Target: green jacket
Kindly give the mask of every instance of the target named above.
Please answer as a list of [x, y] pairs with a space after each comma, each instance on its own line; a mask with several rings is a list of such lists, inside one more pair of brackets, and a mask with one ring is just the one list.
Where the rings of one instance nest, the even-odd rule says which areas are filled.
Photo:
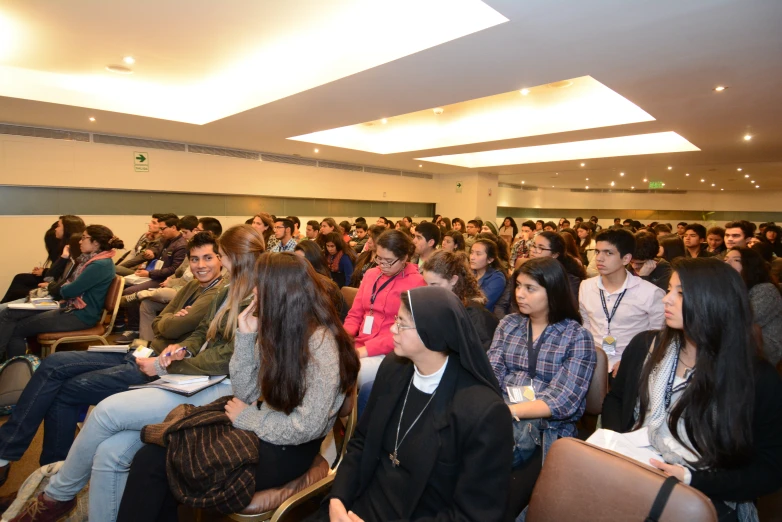
[[[152, 327], [155, 337], [150, 346], [158, 354], [169, 345], [182, 343], [190, 336], [210, 310], [210, 306], [224, 284], [225, 280], [203, 293], [200, 283], [196, 280], [192, 280], [182, 287], [159, 315], [153, 320]], [[185, 303], [194, 295], [198, 296], [190, 306], [188, 314], [182, 317], [174, 316], [183, 308]]]
[[115, 276], [115, 267], [112, 259], [101, 259], [90, 263], [74, 281], [61, 287], [60, 292], [61, 297], [68, 299], [81, 296], [87, 307], [72, 312], [78, 319], [91, 326], [97, 324], [102, 315], [107, 292]]
[[[214, 299], [207, 314], [188, 338], [179, 344], [195, 356], [179, 361], [173, 361], [167, 369], [168, 373], [195, 375], [229, 375], [229, 364], [234, 350], [233, 335], [230, 340], [223, 337], [222, 329], [226, 322], [221, 323], [217, 331], [215, 338], [211, 340], [204, 350], [200, 351], [205, 342], [210, 323], [227, 297], [230, 286], [225, 284]], [[252, 301], [252, 293], [239, 304], [239, 312], [245, 309]], [[159, 375], [166, 373], [156, 364]], [[223, 321], [227, 321], [226, 314]]]

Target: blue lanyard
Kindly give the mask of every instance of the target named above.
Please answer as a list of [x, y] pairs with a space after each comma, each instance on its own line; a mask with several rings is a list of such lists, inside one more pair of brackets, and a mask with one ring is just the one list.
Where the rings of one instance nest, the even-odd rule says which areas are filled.
[[623, 290], [621, 294], [618, 297], [614, 305], [610, 315], [609, 315], [607, 307], [603, 290], [601, 288], [600, 293], [601, 301], [607, 321], [608, 331], [610, 334], [610, 323], [616, 312], [621, 301], [627, 290]]
[[549, 325], [546, 326], [546, 327], [539, 337], [537, 342], [533, 344], [532, 337], [533, 337], [531, 321], [528, 321], [528, 335], [527, 339], [528, 361], [528, 373], [533, 380], [536, 377], [537, 363], [539, 352], [545, 341], [548, 335]]

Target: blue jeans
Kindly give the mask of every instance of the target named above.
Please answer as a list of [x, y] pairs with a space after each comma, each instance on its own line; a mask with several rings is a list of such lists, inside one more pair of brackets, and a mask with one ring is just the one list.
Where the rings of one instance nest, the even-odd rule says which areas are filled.
[[101, 402], [93, 411], [75, 441], [60, 471], [53, 477], [44, 492], [51, 498], [61, 501], [73, 499], [85, 485], [90, 481], [89, 508], [89, 520], [108, 522], [116, 520], [131, 463], [135, 454], [145, 445], [140, 439], [140, 431], [145, 425], [160, 423], [173, 408], [181, 404], [206, 405], [219, 398], [233, 393], [231, 385], [227, 379], [190, 397], [159, 389], [150, 388], [130, 391], [114, 395]]
[[146, 383], [149, 378], [138, 370], [133, 357], [127, 354], [83, 352], [57, 352], [44, 359], [23, 391], [12, 414], [6, 423], [0, 427], [0, 458], [11, 461], [18, 461], [27, 449], [42, 422], [44, 422], [44, 435], [43, 448], [40, 460], [41, 465], [64, 460], [73, 442], [80, 410], [86, 405], [94, 405], [109, 396], [127, 390], [129, 385]]

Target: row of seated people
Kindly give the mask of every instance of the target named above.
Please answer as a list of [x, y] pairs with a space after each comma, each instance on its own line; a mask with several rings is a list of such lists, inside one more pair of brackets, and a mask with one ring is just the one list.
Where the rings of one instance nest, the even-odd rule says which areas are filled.
[[[636, 238], [624, 230], [606, 231], [597, 237], [601, 310], [583, 297], [576, 300], [564, 263], [557, 259], [530, 259], [511, 274], [512, 311], [494, 329], [486, 318], [485, 299], [476, 272], [463, 254], [440, 251], [425, 256], [405, 232], [385, 231], [375, 241], [376, 268], [368, 269], [342, 327], [333, 283], [315, 271], [320, 252], [301, 242], [294, 250], [312, 262], [296, 261], [296, 256], [261, 256], [265, 243], [258, 229], [234, 226], [216, 243], [212, 233], [195, 234], [189, 243], [189, 266], [195, 278], [153, 322], [155, 358], [99, 353], [58, 353], [45, 359], [8, 422], [0, 430], [0, 458], [11, 461], [20, 459], [42, 419], [46, 421], [42, 464], [67, 458], [63, 468], [19, 520], [70, 510], [74, 495], [97, 473], [90, 490], [90, 514], [95, 520], [176, 518], [177, 486], [150, 488], [160, 494], [148, 503], [151, 480], [165, 480], [165, 450], [150, 445], [132, 461], [142, 442], [138, 433], [143, 426], [161, 422], [172, 407], [185, 402], [200, 406], [233, 393], [224, 410], [236, 428], [257, 433], [261, 448], [255, 476], [257, 489], [281, 484], [307, 469], [348, 388], [377, 380], [327, 505], [332, 520], [348, 519], [347, 508], [366, 520], [446, 515], [477, 520], [500, 520], [505, 512], [510, 468], [523, 466], [536, 475], [551, 439], [574, 434], [595, 365], [595, 344], [616, 357], [614, 411], [623, 424], [608, 425], [619, 432], [643, 426], [660, 431], [649, 439], [667, 460], [655, 464], [701, 489], [729, 514], [752, 508], [746, 502], [780, 487], [779, 449], [768, 441], [778, 440], [779, 380], [758, 357], [746, 285], [736, 272], [717, 260], [675, 261], [668, 295], [652, 293], [665, 309], [664, 324], [650, 324], [648, 305], [630, 291], [643, 281], [624, 268], [631, 261]], [[168, 373], [231, 375], [229, 380], [188, 398], [159, 390], [123, 390]], [[166, 327], [189, 315], [187, 302], [195, 295], [210, 303], [206, 314], [185, 338], [165, 337]], [[320, 360], [312, 338], [324, 327], [333, 335], [332, 359]], [[78, 408], [104, 398], [73, 443]], [[723, 405], [733, 426], [745, 426], [724, 437], [712, 421]], [[656, 391], [675, 369], [674, 399], [662, 405]], [[636, 396], [646, 388], [654, 393], [641, 411], [652, 412], [648, 423], [635, 412]], [[432, 447], [429, 438], [440, 441], [441, 455], [422, 457], [416, 449]], [[512, 402], [526, 385], [534, 390], [535, 400]], [[688, 407], [700, 414], [694, 426], [680, 413]], [[728, 401], [712, 390], [742, 390]], [[423, 277], [411, 260], [416, 250], [422, 258]], [[662, 328], [658, 343], [647, 342], [648, 332]], [[733, 493], [735, 481], [754, 485]], [[618, 367], [624, 350], [633, 363]], [[310, 317], [312, 324], [290, 321], [290, 317]], [[735, 362], [737, 373], [716, 371]], [[445, 435], [434, 425], [453, 426]], [[494, 340], [486, 355], [486, 334]], [[679, 446], [668, 447], [671, 432]], [[262, 395], [262, 405], [247, 410]], [[658, 422], [670, 414], [676, 422]], [[231, 276], [219, 280], [223, 267]]]

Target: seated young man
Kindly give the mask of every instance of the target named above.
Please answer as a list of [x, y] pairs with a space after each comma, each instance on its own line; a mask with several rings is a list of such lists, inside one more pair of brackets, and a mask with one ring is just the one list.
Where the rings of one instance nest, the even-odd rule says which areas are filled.
[[127, 258], [117, 265], [116, 272], [118, 275], [125, 276], [133, 274], [136, 268], [143, 263], [153, 260], [159, 255], [161, 250], [160, 223], [171, 217], [176, 217], [176, 215], [168, 213], [157, 213], [152, 215], [151, 220], [147, 223], [148, 231], [141, 236], [134, 247], [132, 251], [127, 254]]
[[[0, 485], [8, 475], [9, 461], [18, 461], [28, 448], [40, 425], [44, 420], [44, 434], [43, 449], [40, 459], [41, 465], [65, 459], [74, 439], [79, 413], [84, 406], [94, 405], [107, 397], [127, 390], [130, 385], [143, 384], [153, 379], [142, 372], [132, 354], [97, 352], [72, 351], [55, 353], [44, 359], [23, 392], [12, 415], [0, 430]], [[182, 289], [156, 320], [153, 326], [155, 337], [150, 346], [158, 354], [170, 345], [182, 342], [192, 333], [207, 314], [211, 304], [220, 289], [222, 267], [215, 238], [211, 234], [198, 233], [189, 242], [190, 267], [195, 278]], [[154, 363], [155, 358], [145, 360]]]
[[354, 248], [354, 249], [357, 254], [361, 254], [369, 238], [368, 233], [368, 225], [364, 222], [356, 222], [355, 227], [355, 239], [350, 241], [349, 245]]

